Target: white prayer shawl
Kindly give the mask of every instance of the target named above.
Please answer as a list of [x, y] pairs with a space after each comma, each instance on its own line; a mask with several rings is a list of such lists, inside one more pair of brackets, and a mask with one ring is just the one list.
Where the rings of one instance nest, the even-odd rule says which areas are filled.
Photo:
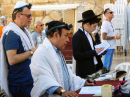
[[[48, 38], [45, 38], [44, 42], [38, 47], [32, 58], [31, 64], [30, 65], [31, 71], [34, 81], [34, 86], [31, 92], [31, 97], [38, 97], [44, 95], [44, 94], [46, 91], [48, 89], [53, 86], [60, 86], [64, 88], [64, 83], [62, 69], [61, 65], [55, 50], [54, 49], [51, 43]], [[71, 69], [69, 67], [68, 69], [70, 77], [71, 85], [71, 90], [75, 91], [79, 89], [84, 85], [85, 81], [86, 80], [82, 79], [74, 74], [73, 73]], [[49, 95], [49, 97], [58, 97], [58, 95]]]
[[7, 25], [5, 29], [4, 27], [3, 33], [1, 39], [0, 43], [1, 41], [1, 71], [0, 69], [1, 77], [1, 83], [2, 87], [5, 91], [9, 97], [11, 97], [9, 92], [8, 83], [8, 68], [7, 70], [8, 66], [8, 65], [6, 61], [6, 54], [4, 50], [3, 43], [2, 44], [3, 37], [5, 33], [8, 34], [10, 30], [14, 31], [14, 33], [15, 33], [21, 37], [22, 43], [23, 46], [25, 51], [29, 50], [33, 48], [34, 48], [34, 44], [30, 34], [29, 31], [27, 31], [26, 27], [25, 29], [27, 33], [30, 38], [28, 38], [26, 34], [22, 31], [22, 29], [18, 27], [15, 23], [11, 22], [8, 26]]

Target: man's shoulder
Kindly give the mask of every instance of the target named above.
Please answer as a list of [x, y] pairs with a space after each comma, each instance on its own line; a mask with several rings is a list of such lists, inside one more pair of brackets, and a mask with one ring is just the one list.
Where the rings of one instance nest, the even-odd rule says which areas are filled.
[[17, 40], [21, 37], [19, 35], [14, 32], [15, 31], [10, 30], [10, 31], [5, 32], [3, 36], [3, 41], [6, 40], [12, 40], [10, 41], [14, 40]]
[[35, 36], [35, 38], [38, 34], [35, 30], [32, 34], [32, 36]]
[[32, 34], [32, 35], [37, 33], [35, 30]]
[[78, 37], [82, 35], [82, 32], [79, 28], [78, 31], [72, 36], [77, 36]]
[[14, 37], [18, 37], [20, 36], [13, 31], [14, 30], [8, 30], [10, 31], [6, 31], [4, 35], [12, 37], [16, 36]]
[[103, 25], [108, 24], [110, 24], [110, 22], [105, 20], [103, 23]]

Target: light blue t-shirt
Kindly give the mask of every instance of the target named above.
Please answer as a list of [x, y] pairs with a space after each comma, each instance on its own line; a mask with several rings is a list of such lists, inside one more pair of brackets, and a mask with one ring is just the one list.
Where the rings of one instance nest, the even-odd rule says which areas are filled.
[[37, 48], [42, 42], [43, 44], [43, 40], [45, 39], [45, 34], [43, 32], [40, 34], [35, 31], [32, 33], [32, 38], [34, 43], [36, 43]]

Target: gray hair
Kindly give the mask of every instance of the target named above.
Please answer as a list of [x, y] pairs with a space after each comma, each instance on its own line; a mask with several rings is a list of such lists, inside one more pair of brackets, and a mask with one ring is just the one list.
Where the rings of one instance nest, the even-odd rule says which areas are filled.
[[2, 22], [6, 20], [6, 18], [4, 18], [0, 17], [0, 22]]
[[35, 29], [36, 29], [37, 23], [42, 21], [38, 20], [33, 24], [35, 25]]

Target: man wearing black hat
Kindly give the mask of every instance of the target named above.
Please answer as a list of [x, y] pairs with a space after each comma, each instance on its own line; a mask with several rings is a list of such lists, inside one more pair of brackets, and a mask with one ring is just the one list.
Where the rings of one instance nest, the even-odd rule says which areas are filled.
[[40, 45], [34, 54], [32, 58], [32, 61], [30, 66], [33, 78], [35, 83], [34, 82], [34, 86], [31, 92], [31, 96], [34, 97], [60, 97], [58, 96], [67, 97], [78, 97], [78, 95], [75, 91], [81, 88], [82, 86], [87, 85], [94, 85], [93, 80], [89, 80], [93, 83], [89, 83], [83, 79], [82, 79], [74, 74], [73, 73], [71, 69], [67, 67], [65, 60], [61, 52], [66, 46], [69, 41], [68, 34], [69, 36], [69, 30], [71, 29], [72, 25], [69, 25], [69, 26], [63, 22], [55, 21], [53, 21], [49, 23], [48, 28], [47, 35], [47, 39], [46, 37], [42, 45]]
[[83, 19], [77, 22], [82, 22], [82, 28], [79, 28], [79, 29], [74, 35], [72, 39], [73, 53], [73, 55], [76, 61], [76, 75], [82, 77], [82, 78], [86, 78], [86, 76], [91, 74], [97, 71], [102, 68], [103, 65], [101, 60], [101, 56], [97, 56], [98, 52], [102, 51], [105, 48], [97, 48], [95, 49], [94, 47], [96, 43], [94, 41], [91, 35], [91, 34], [96, 28], [96, 27], [101, 19], [96, 17], [101, 16], [99, 15], [95, 15], [93, 11], [91, 10], [89, 10], [82, 13], [82, 15]]
[[[29, 31], [26, 28], [26, 26], [30, 26], [30, 24], [32, 19], [31, 10], [30, 12], [31, 4], [28, 4], [22, 1], [18, 1], [14, 7], [14, 12], [13, 10], [12, 18], [14, 22], [12, 22], [8, 25], [5, 28], [3, 32], [2, 39], [2, 57], [1, 61], [2, 69], [1, 71], [2, 75], [2, 82], [1, 80], [2, 87], [8, 95], [9, 97], [10, 92], [13, 97], [31, 97], [30, 94], [31, 90], [33, 86], [33, 79], [31, 73], [30, 67], [29, 66], [31, 62], [31, 57], [34, 51], [35, 51], [34, 44]], [[8, 87], [8, 85], [9, 86], [9, 90]], [[8, 70], [7, 68], [8, 66]], [[9, 85], [8, 84], [9, 82]]]

